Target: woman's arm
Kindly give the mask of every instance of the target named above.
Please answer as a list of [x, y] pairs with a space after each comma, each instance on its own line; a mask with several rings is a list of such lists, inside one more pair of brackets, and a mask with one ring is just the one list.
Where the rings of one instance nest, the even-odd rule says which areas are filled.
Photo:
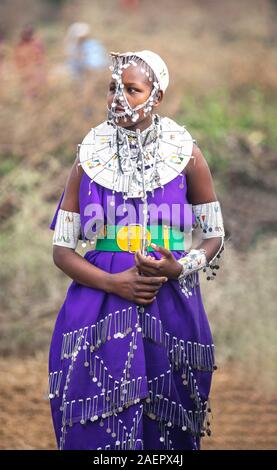
[[[215, 201], [217, 201], [210, 169], [200, 149], [194, 144], [192, 154], [193, 158], [189, 162], [184, 171], [186, 175], [187, 185], [187, 198], [189, 203], [193, 205], [208, 203]], [[203, 240], [195, 249], [206, 249], [206, 256], [208, 263], [218, 251], [221, 245], [222, 239], [221, 237], [215, 237]]]
[[111, 275], [108, 273], [98, 268], [90, 263], [84, 258], [72, 249], [56, 245], [53, 245], [53, 258], [55, 265], [71, 278], [75, 281], [88, 287], [100, 289], [111, 293]]
[[[212, 177], [208, 165], [199, 148], [194, 144], [192, 155], [193, 157], [189, 162], [184, 171], [186, 175], [187, 185], [187, 196], [188, 202], [194, 206], [194, 210], [206, 209], [206, 204], [211, 203], [217, 200], [213, 185]], [[162, 254], [162, 258], [157, 261], [151, 256], [145, 257], [138, 251], [135, 257], [136, 264], [140, 272], [147, 276], [158, 274], [166, 276], [171, 279], [177, 279], [183, 270], [182, 265], [178, 262], [170, 251], [163, 247], [154, 245], [154, 249], [158, 251]], [[223, 240], [222, 236], [216, 237], [213, 233], [211, 238], [204, 238], [201, 242], [195, 249], [190, 252], [190, 256], [182, 258], [192, 269], [193, 263], [198, 268], [202, 267], [212, 260], [218, 253], [222, 245]], [[199, 251], [203, 250], [205, 256]]]
[[[110, 292], [110, 274], [94, 266], [72, 249], [54, 244], [53, 247], [53, 260], [56, 266], [71, 278], [76, 281], [88, 287], [98, 288]], [[78, 213], [80, 212], [79, 205], [79, 189], [83, 171], [82, 167], [78, 165], [78, 159], [76, 158], [68, 177], [65, 188], [64, 196], [61, 204], [60, 209], [67, 211]]]

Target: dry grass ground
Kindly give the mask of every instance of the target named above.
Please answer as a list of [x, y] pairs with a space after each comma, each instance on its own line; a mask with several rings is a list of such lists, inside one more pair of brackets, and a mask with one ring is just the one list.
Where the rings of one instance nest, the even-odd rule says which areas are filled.
[[[277, 395], [265, 396], [259, 393], [248, 383], [242, 382], [236, 371], [237, 366], [226, 365], [214, 374], [214, 381], [212, 395], [213, 418], [212, 423], [212, 436], [203, 438], [203, 449], [207, 450], [224, 449], [238, 450], [243, 449], [277, 449]], [[55, 449], [55, 441], [53, 433], [48, 401], [45, 396], [47, 385], [47, 357], [44, 353], [36, 357], [23, 359], [7, 358], [0, 359], [0, 366], [2, 374], [1, 408], [0, 419], [2, 424], [0, 430], [0, 449], [6, 449], [28, 450], [41, 449], [50, 450]]]

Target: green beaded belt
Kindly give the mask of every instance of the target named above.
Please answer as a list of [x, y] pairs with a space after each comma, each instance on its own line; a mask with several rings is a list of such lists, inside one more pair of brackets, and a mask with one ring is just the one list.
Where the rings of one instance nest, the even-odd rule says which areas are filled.
[[[101, 251], [127, 251], [133, 253], [140, 249], [142, 245], [142, 240], [143, 226], [140, 224], [130, 224], [127, 226], [123, 226], [105, 225], [102, 234], [103, 238], [98, 238], [95, 249]], [[165, 247], [169, 250], [184, 251], [184, 232], [181, 232], [179, 229], [165, 225], [151, 225], [147, 227], [147, 237], [148, 251], [156, 251], [149, 245], [152, 243]]]

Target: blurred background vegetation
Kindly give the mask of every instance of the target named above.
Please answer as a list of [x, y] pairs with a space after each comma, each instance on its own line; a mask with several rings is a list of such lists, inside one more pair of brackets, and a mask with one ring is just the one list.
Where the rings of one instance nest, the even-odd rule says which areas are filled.
[[[276, 322], [277, 224], [276, 200], [277, 184], [277, 114], [277, 61], [276, 46], [277, 2], [273, 0], [175, 0], [137, 1], [128, 7], [128, 2], [116, 0], [73, 1], [67, 0], [1, 0], [0, 5], [1, 58], [0, 79], [0, 220], [1, 224], [0, 307], [1, 333], [0, 353], [4, 356], [25, 357], [47, 351], [56, 317], [65, 296], [70, 280], [55, 268], [52, 261], [52, 233], [48, 228], [71, 166], [75, 158], [75, 149], [88, 130], [106, 118], [105, 95], [110, 71], [95, 71], [83, 87], [72, 82], [65, 69], [64, 39], [68, 26], [75, 21], [87, 21], [91, 26], [92, 36], [100, 40], [108, 51], [152, 49], [161, 55], [168, 64], [171, 80], [160, 114], [169, 116], [186, 126], [206, 157], [212, 171], [228, 234], [223, 266], [215, 282], [209, 283], [202, 278], [203, 298], [214, 335], [219, 365], [232, 364], [264, 393], [271, 393], [276, 385], [277, 333]], [[36, 97], [26, 96], [14, 62], [14, 52], [21, 28], [31, 21], [45, 46], [46, 62], [44, 83]]]

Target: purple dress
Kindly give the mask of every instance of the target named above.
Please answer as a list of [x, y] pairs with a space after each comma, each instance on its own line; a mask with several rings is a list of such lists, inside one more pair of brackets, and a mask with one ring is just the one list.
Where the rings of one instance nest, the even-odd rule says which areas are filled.
[[[170, 280], [162, 286], [153, 303], [141, 310], [137, 305], [114, 294], [85, 286], [73, 281], [70, 285], [56, 321], [49, 353], [49, 395], [54, 426], [59, 449], [146, 450], [189, 450], [200, 449], [200, 437], [209, 431], [208, 412], [208, 398], [214, 366], [214, 348], [210, 328], [203, 305], [199, 284], [188, 298], [183, 294], [177, 280]], [[127, 252], [108, 252], [91, 250], [86, 252], [85, 259], [94, 265], [110, 273], [117, 273], [134, 266], [134, 254]], [[112, 195], [112, 191], [94, 182], [89, 186], [90, 178], [83, 172], [79, 194], [82, 233], [86, 222], [84, 208], [92, 202], [100, 203], [107, 215], [107, 197]], [[186, 204], [186, 178], [179, 175], [163, 187], [155, 190], [153, 196], [148, 196], [148, 203]], [[54, 230], [58, 210], [62, 201], [63, 193], [50, 226]], [[123, 202], [121, 193], [115, 193], [115, 208]], [[182, 221], [182, 227], [191, 221], [192, 214], [186, 214]], [[127, 199], [137, 209], [140, 198]], [[184, 256], [184, 251], [171, 251], [177, 259]], [[160, 259], [160, 253], [152, 252], [152, 256]], [[170, 216], [169, 224], [174, 225], [174, 217]], [[122, 217], [118, 216], [115, 221], [119, 224]]]

